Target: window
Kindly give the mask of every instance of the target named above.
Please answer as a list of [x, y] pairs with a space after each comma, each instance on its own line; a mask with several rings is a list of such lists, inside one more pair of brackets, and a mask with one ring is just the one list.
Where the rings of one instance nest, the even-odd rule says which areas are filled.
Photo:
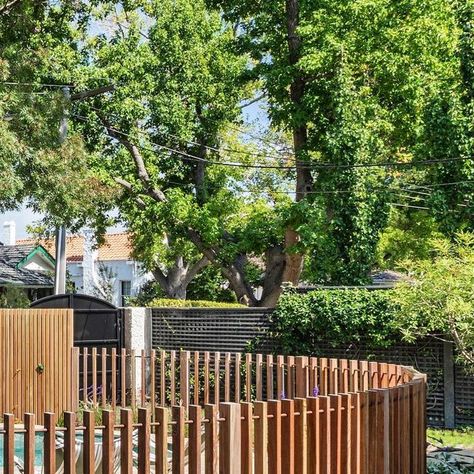
[[131, 296], [131, 281], [121, 281], [121, 305], [126, 307], [128, 298], [129, 297]]

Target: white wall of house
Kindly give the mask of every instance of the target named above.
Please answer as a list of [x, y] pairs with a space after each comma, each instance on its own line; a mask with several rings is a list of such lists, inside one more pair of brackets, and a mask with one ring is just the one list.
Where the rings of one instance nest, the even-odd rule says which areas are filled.
[[[130, 296], [136, 296], [143, 285], [148, 281], [152, 279], [152, 275], [143, 271], [141, 265], [135, 261], [116, 261], [101, 261], [99, 264], [108, 268], [113, 276], [113, 299], [112, 303], [117, 306], [122, 306], [122, 289], [130, 288]], [[84, 267], [82, 262], [68, 262], [67, 267], [70, 277], [75, 286], [77, 293], [84, 293]], [[98, 265], [96, 261], [96, 270]], [[100, 296], [95, 293], [94, 296]]]

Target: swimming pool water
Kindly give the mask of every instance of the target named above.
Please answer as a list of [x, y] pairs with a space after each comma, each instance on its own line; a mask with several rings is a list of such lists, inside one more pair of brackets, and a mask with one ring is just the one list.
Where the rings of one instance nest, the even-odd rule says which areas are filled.
[[[36, 433], [35, 438], [35, 465], [39, 466], [43, 464], [43, 450], [44, 448], [43, 433]], [[24, 453], [24, 434], [16, 433], [14, 438], [14, 442], [15, 446], [14, 455], [23, 462], [25, 458]], [[3, 467], [4, 463], [4, 435], [0, 433], [0, 467]]]

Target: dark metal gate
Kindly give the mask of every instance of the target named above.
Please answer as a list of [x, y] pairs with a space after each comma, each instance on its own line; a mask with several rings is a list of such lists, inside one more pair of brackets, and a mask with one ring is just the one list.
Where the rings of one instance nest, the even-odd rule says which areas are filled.
[[33, 302], [31, 308], [69, 308], [74, 310], [74, 345], [77, 347], [90, 347], [111, 349], [116, 348], [118, 353], [123, 348], [123, 337], [122, 330], [123, 315], [122, 310], [108, 302], [91, 296], [80, 294], [60, 294], [46, 297]]

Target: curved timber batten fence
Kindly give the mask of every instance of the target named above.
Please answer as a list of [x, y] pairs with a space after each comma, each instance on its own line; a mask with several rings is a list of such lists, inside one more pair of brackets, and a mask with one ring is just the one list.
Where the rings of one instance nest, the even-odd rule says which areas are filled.
[[[44, 427], [35, 426], [35, 416], [26, 413], [22, 430], [16, 429], [12, 415], [4, 415], [4, 467], [11, 473], [17, 464], [28, 473], [35, 471], [35, 433], [42, 432], [44, 472], [107, 472], [239, 474], [244, 473], [284, 474], [395, 473], [420, 474], [425, 472], [425, 411], [426, 377], [410, 368], [383, 363], [322, 358], [198, 352], [153, 351], [144, 353], [73, 349], [73, 362], [76, 379], [75, 385], [85, 410], [65, 413], [63, 426], [57, 427], [55, 414], [46, 414]], [[15, 432], [23, 434], [25, 447], [22, 459], [15, 455]]]

